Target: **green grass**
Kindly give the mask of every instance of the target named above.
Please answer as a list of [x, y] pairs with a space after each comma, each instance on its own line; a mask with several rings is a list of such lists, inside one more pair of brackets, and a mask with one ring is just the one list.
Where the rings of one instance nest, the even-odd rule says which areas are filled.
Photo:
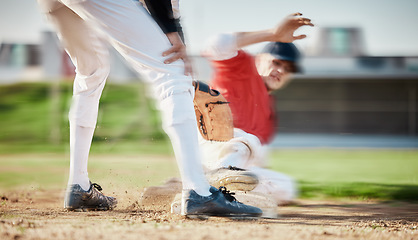
[[[68, 114], [72, 93], [72, 82], [64, 79], [57, 84], [43, 83], [23, 83], [0, 86], [0, 189], [62, 187], [66, 182], [69, 164], [69, 137]], [[148, 184], [159, 184], [166, 176], [176, 176], [176, 164], [171, 161], [163, 165], [156, 160], [144, 167], [142, 157], [154, 154], [169, 156], [172, 151], [168, 139], [162, 130], [159, 115], [154, 106], [154, 101], [149, 98], [145, 85], [140, 82], [124, 85], [108, 84], [105, 88], [101, 97], [98, 124], [95, 133], [91, 150], [90, 167], [90, 175], [96, 179], [106, 181], [109, 173], [108, 169], [118, 167], [113, 174], [131, 176], [132, 186], [144, 186]], [[136, 160], [126, 161], [126, 155], [135, 155]], [[122, 179], [113, 184], [123, 183]], [[157, 173], [150, 169], [160, 169]], [[163, 172], [168, 168], [171, 172]], [[145, 174], [143, 169], [149, 169]], [[107, 159], [107, 155], [113, 156]]]
[[[69, 81], [62, 81], [58, 86], [45, 83], [22, 83], [11, 85], [0, 86], [0, 124], [2, 128], [0, 132], [0, 153], [6, 153], [21, 152], [26, 150], [39, 152], [64, 151], [68, 143], [69, 136], [68, 113], [71, 100], [72, 86]], [[98, 143], [110, 143], [114, 145], [123, 142], [135, 142], [139, 145], [145, 142], [166, 141], [166, 137], [161, 128], [161, 123], [153, 101], [148, 98], [144, 84], [140, 83], [125, 85], [109, 85], [105, 87], [100, 104], [99, 119], [93, 142]]]
[[325, 197], [341, 198], [401, 200], [409, 200], [418, 201], [418, 151], [414, 150], [327, 150], [322, 149], [316, 150], [276, 150], [271, 155], [271, 162], [272, 168], [278, 171], [286, 173], [292, 176], [299, 182], [301, 189], [301, 196], [306, 198]]
[[[24, 83], [0, 86], [0, 190], [9, 190], [19, 188], [62, 188], [66, 183], [69, 165], [68, 132], [68, 122], [67, 117], [71, 96], [72, 87], [70, 82], [64, 81], [55, 86], [47, 83]], [[105, 185], [122, 186], [130, 188], [138, 188], [159, 184], [170, 176], [179, 176], [169, 142], [161, 129], [161, 123], [153, 101], [148, 98], [144, 85], [140, 83], [125, 85], [107, 85], [101, 100], [98, 125], [94, 136], [89, 164], [89, 177]], [[285, 173], [295, 178], [299, 184], [302, 198], [341, 198], [418, 201], [418, 150], [354, 150], [310, 149], [292, 150], [273, 150], [270, 157], [272, 169]]]
[[[416, 177], [418, 176], [418, 151], [382, 150], [359, 150], [355, 151], [323, 149], [319, 150], [282, 150], [274, 150], [271, 155], [272, 169], [276, 170], [294, 177], [298, 182], [301, 193], [299, 197], [313, 199], [347, 199], [364, 200], [369, 199], [418, 201], [418, 185]], [[104, 154], [92, 153], [89, 162], [89, 176], [99, 183], [117, 188], [138, 189], [148, 186], [161, 184], [166, 179], [178, 176], [177, 167], [172, 153], [157, 153], [149, 150], [148, 153], [136, 153], [126, 144], [122, 149]], [[62, 188], [66, 183], [68, 175], [69, 158], [68, 154], [50, 153], [27, 153], [23, 154], [6, 154], [0, 155], [0, 191], [5, 190], [25, 188]], [[156, 144], [154, 151], [158, 151], [160, 144]]]

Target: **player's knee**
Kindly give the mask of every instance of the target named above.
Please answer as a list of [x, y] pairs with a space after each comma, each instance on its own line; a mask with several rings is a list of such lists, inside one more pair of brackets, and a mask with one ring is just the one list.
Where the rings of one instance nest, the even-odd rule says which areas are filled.
[[177, 74], [170, 73], [164, 72], [166, 73], [161, 73], [153, 74], [150, 79], [152, 79], [151, 84], [154, 93], [154, 97], [160, 102], [164, 101], [167, 98], [179, 96], [186, 95], [193, 100], [194, 93], [194, 89], [191, 78], [183, 74], [175, 73]]
[[181, 124], [195, 122], [195, 114], [193, 104], [192, 102], [193, 100], [191, 95], [189, 91], [180, 93], [172, 94], [161, 100], [159, 105], [161, 113], [162, 113], [163, 127], [171, 127], [175, 125]]
[[84, 74], [80, 72], [77, 71], [77, 72], [74, 83], [74, 95], [83, 94], [81, 95], [87, 94], [92, 96], [96, 95], [97, 98], [100, 98], [100, 96], [107, 78], [110, 72], [110, 67], [102, 67], [96, 69], [88, 74]]

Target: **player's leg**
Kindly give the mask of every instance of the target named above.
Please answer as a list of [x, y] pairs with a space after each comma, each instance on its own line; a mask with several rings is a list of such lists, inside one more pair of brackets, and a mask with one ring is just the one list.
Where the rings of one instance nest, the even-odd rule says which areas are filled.
[[[197, 133], [193, 104], [193, 88], [191, 78], [184, 75], [184, 65], [181, 60], [169, 65], [163, 63], [162, 52], [166, 50], [171, 46], [168, 40], [156, 24], [144, 10], [140, 10], [131, 0], [89, 0], [85, 1], [61, 0], [65, 3], [85, 20], [101, 29], [110, 39], [112, 44], [132, 65], [138, 72], [146, 76], [150, 81], [154, 89], [156, 98], [162, 111], [164, 128], [172, 142], [183, 183], [183, 189], [186, 190], [184, 205], [186, 210], [193, 208], [193, 214], [207, 213], [202, 210], [209, 210], [210, 214], [222, 215], [221, 208], [229, 214], [233, 212], [256, 215], [260, 215], [260, 210], [234, 202], [227, 203], [222, 194], [214, 193], [204, 176], [198, 152]], [[211, 202], [213, 207], [203, 206], [207, 201]], [[192, 213], [187, 210], [185, 214]]]
[[[55, 8], [46, 12], [47, 17], [54, 26], [65, 49], [70, 56], [76, 68], [76, 75], [73, 90], [73, 96], [70, 114], [70, 169], [67, 193], [65, 200], [65, 207], [69, 209], [95, 209], [106, 210], [116, 207], [116, 199], [105, 196], [96, 190], [101, 188], [96, 185], [90, 183], [88, 175], [87, 166], [89, 152], [94, 131], [96, 124], [99, 100], [107, 77], [109, 72], [108, 55], [107, 48], [82, 19], [71, 10], [63, 5], [59, 6], [55, 3]], [[90, 201], [81, 201], [79, 197], [87, 194]]]
[[[214, 141], [209, 141], [205, 139], [199, 133], [199, 145], [202, 158], [202, 161], [208, 181], [212, 186], [217, 187], [223, 186], [232, 190], [249, 191], [255, 188], [258, 183], [258, 180], [256, 176], [243, 168], [249, 160], [250, 154], [249, 148], [241, 142], [237, 143]], [[224, 158], [232, 160], [230, 161], [221, 161], [226, 159]], [[242, 148], [242, 151], [237, 150]]]
[[[247, 168], [251, 165], [253, 165], [255, 155], [253, 153], [252, 148], [254, 144], [252, 144], [244, 137], [235, 134], [234, 138], [226, 142], [214, 141], [209, 141], [204, 139], [199, 134], [199, 144], [201, 149], [203, 165], [209, 170], [212, 170], [225, 167], [232, 166], [240, 168]], [[237, 129], [233, 130], [236, 134]]]
[[262, 166], [262, 162], [265, 158], [265, 152], [263, 147], [261, 143], [258, 138], [254, 135], [247, 133], [240, 129], [234, 128], [234, 138], [225, 143], [220, 146], [218, 151], [216, 160], [219, 167], [225, 167], [232, 166], [245, 169], [249, 168], [251, 166]]
[[[256, 187], [258, 183], [258, 179], [256, 175], [247, 170], [253, 156], [250, 146], [246, 142], [244, 138], [234, 138], [227, 142], [207, 142], [202, 144], [201, 148], [204, 153], [204, 164], [207, 170], [206, 173], [208, 179], [211, 185], [217, 187], [223, 186], [231, 190], [250, 191]], [[217, 146], [217, 149], [213, 148]]]
[[219, 154], [218, 159], [220, 167], [234, 166], [240, 168], [248, 168], [251, 162], [252, 156], [252, 152], [250, 146], [246, 143], [245, 139], [235, 138], [225, 143], [222, 147]]
[[[72, 0], [68, 6], [90, 23], [94, 24], [96, 28], [101, 29], [109, 39], [111, 43], [132, 65], [136, 70], [150, 80], [161, 108], [165, 129], [172, 139], [182, 177], [185, 188], [194, 189], [202, 195], [210, 195], [208, 181], [198, 176], [203, 175], [194, 149], [197, 144], [196, 134], [188, 129], [194, 118], [193, 106], [188, 103], [192, 101], [191, 90], [192, 86], [190, 77], [184, 76], [184, 68], [181, 60], [169, 65], [163, 64], [162, 52], [170, 47], [170, 43], [158, 26], [142, 8], [142, 10], [130, 0], [120, 1], [83, 1], [79, 4], [72, 4]], [[178, 143], [173, 141], [181, 139]]]
[[288, 203], [292, 201], [297, 197], [298, 193], [297, 185], [295, 181], [289, 176], [285, 174], [267, 169], [257, 167], [253, 167], [248, 170], [257, 175], [259, 180], [259, 184], [257, 186], [253, 191], [254, 192], [260, 193], [264, 194], [272, 199], [277, 202], [278, 205], [284, 204]]
[[257, 166], [261, 166], [264, 161], [265, 151], [258, 138], [255, 136], [239, 129], [234, 129], [234, 138], [227, 142], [208, 142], [200, 138], [201, 149], [205, 156], [204, 159], [204, 165], [208, 168], [207, 175], [210, 183], [214, 186], [225, 186], [232, 190], [247, 191], [253, 190], [259, 183], [257, 175], [248, 170], [250, 167]]

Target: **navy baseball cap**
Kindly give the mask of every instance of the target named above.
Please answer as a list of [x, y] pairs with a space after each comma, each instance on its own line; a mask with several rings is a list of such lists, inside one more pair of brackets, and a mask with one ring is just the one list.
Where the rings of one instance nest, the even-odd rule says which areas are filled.
[[272, 55], [277, 59], [287, 61], [293, 62], [295, 69], [294, 73], [295, 72], [300, 72], [300, 68], [298, 64], [299, 61], [301, 57], [301, 55], [299, 51], [296, 46], [292, 43], [272, 42], [270, 42], [263, 48], [262, 53], [268, 53]]

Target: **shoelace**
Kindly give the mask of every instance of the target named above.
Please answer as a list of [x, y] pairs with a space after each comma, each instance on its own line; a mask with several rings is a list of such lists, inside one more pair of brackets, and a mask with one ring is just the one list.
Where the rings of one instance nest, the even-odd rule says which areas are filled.
[[233, 166], [230, 165], [226, 168], [230, 170], [243, 171], [247, 171], [244, 169]]
[[99, 191], [102, 191], [102, 188], [99, 184], [95, 183], [90, 184]]
[[231, 192], [230, 191], [225, 188], [227, 187], [222, 186], [220, 188], [219, 186], [219, 191], [224, 195], [227, 200], [231, 202], [236, 201], [236, 198], [232, 195], [235, 195], [235, 193]]

